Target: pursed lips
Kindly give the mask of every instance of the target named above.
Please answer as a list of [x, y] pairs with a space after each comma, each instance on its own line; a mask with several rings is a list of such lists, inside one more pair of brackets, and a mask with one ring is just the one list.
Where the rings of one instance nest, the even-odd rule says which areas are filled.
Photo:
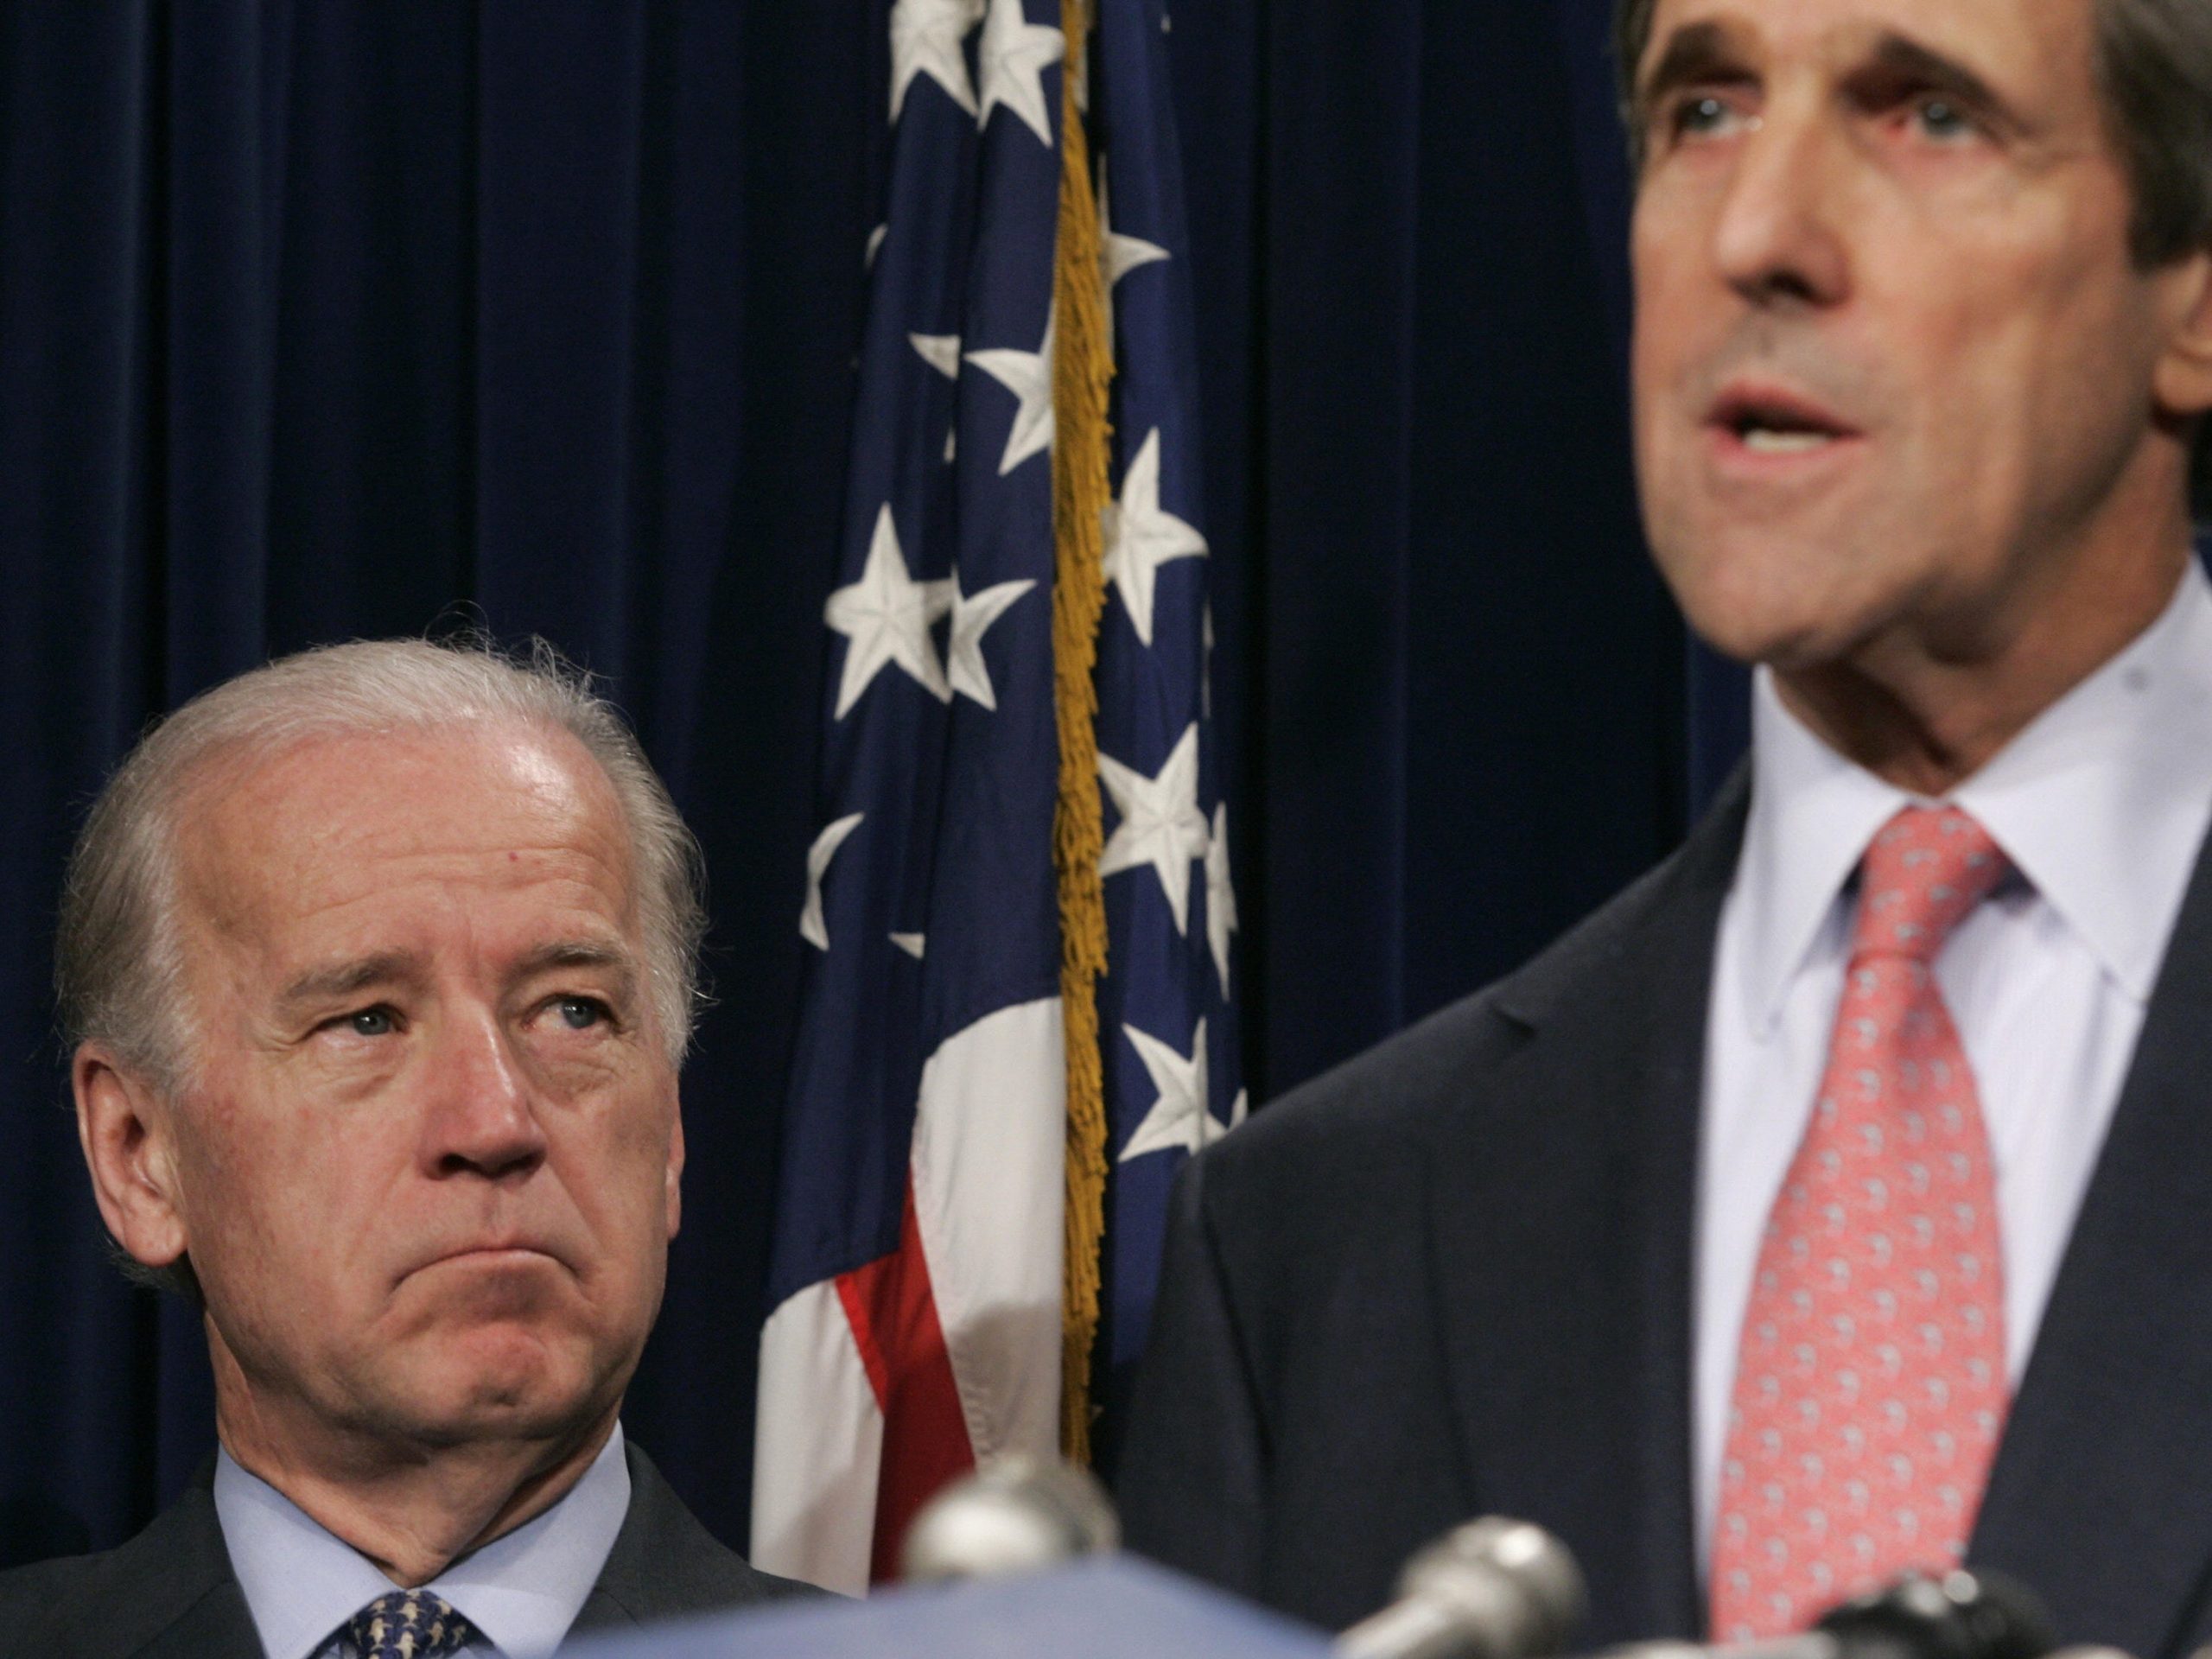
[[438, 1266], [475, 1264], [489, 1267], [506, 1263], [522, 1266], [532, 1261], [546, 1261], [565, 1267], [566, 1260], [550, 1241], [534, 1236], [500, 1236], [440, 1249], [423, 1256], [400, 1275], [404, 1278]]

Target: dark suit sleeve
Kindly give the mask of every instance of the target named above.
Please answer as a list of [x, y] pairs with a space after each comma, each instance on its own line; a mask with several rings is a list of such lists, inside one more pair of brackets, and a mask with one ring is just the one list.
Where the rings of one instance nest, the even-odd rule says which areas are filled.
[[1128, 1545], [1155, 1560], [1241, 1594], [1259, 1592], [1265, 1552], [1266, 1436], [1227, 1281], [1206, 1215], [1206, 1159], [1187, 1163], [1174, 1187], [1160, 1287], [1147, 1351], [1135, 1393], [1120, 1466], [1117, 1492]]

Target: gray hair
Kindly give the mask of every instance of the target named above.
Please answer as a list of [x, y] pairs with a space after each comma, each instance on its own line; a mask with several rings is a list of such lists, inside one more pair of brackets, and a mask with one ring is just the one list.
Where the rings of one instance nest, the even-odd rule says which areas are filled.
[[[2126, 167], [2133, 196], [2129, 249], [2138, 265], [2146, 270], [2212, 245], [2212, 6], [2204, 0], [2094, 0], [2094, 69], [2109, 135]], [[1657, 0], [1616, 0], [1613, 42], [1621, 108], [1629, 135], [1633, 167], [1641, 168], [1642, 136], [1634, 116], [1635, 75], [1649, 41]], [[2212, 517], [2212, 420], [2201, 421], [2190, 457], [2190, 499], [2200, 521]]]
[[243, 755], [264, 757], [312, 738], [511, 723], [570, 734], [605, 772], [626, 823], [647, 956], [648, 990], [673, 1065], [688, 1046], [698, 999], [698, 956], [705, 929], [703, 857], [623, 717], [543, 640], [533, 640], [528, 661], [516, 660], [480, 638], [448, 643], [405, 639], [359, 642], [308, 649], [204, 691], [151, 728], [112, 776], [90, 812], [68, 863], [59, 916], [54, 982], [64, 1037], [72, 1045], [95, 1040], [172, 1097], [188, 1078], [191, 1050], [176, 918], [176, 818], [190, 786], [215, 762]]

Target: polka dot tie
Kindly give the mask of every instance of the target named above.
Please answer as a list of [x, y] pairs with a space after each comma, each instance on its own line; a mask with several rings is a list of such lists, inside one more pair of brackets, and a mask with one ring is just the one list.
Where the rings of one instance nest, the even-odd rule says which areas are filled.
[[454, 1654], [479, 1637], [474, 1627], [444, 1599], [426, 1590], [396, 1591], [376, 1599], [356, 1613], [346, 1630], [357, 1659], [429, 1659]]
[[1732, 1389], [1712, 1563], [1712, 1630], [1717, 1640], [1752, 1640], [1804, 1629], [1840, 1600], [1912, 1569], [1944, 1571], [1961, 1559], [2007, 1405], [2001, 1269], [1992, 1155], [1972, 1073], [1930, 965], [1950, 931], [1998, 884], [2009, 867], [1985, 830], [1957, 808], [1909, 808], [1878, 831], [1862, 864], [1859, 906], [1844, 989], [1811, 1119], [1776, 1200], [1758, 1253]]

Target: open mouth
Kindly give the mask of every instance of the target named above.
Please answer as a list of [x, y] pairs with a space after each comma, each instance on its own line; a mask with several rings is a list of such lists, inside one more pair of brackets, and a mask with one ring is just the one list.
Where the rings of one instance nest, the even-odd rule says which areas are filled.
[[1786, 393], [1745, 391], [1729, 393], [1720, 399], [1709, 417], [1710, 424], [1735, 440], [1746, 452], [1762, 455], [1784, 456], [1815, 454], [1839, 442], [1857, 435], [1847, 425], [1815, 404]]
[[1747, 449], [1759, 454], [1802, 454], [1819, 449], [1834, 441], [1835, 435], [1815, 429], [1796, 429], [1771, 425], [1751, 424], [1737, 428], [1738, 437]]

